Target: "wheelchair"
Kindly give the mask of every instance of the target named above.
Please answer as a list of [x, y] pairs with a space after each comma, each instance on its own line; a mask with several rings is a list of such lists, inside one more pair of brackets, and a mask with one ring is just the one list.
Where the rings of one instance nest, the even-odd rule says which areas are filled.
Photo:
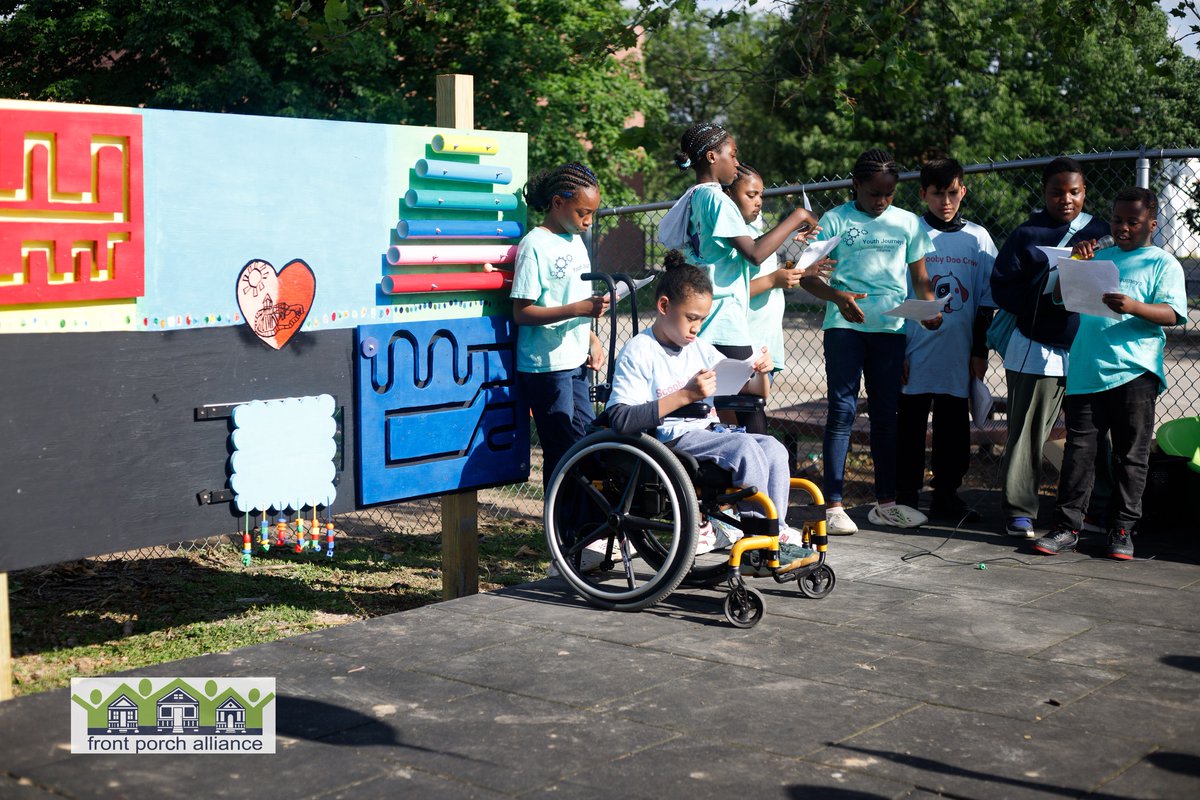
[[[763, 595], [747, 585], [745, 577], [771, 577], [779, 584], [795, 582], [801, 595], [815, 600], [829, 596], [836, 583], [836, 574], [828, 562], [824, 499], [819, 487], [806, 479], [791, 478], [792, 493], [805, 493], [810, 503], [789, 509], [777, 509], [769, 496], [754, 487], [732, 487], [730, 473], [712, 462], [699, 462], [687, 453], [678, 453], [645, 432], [629, 436], [607, 428], [603, 413], [590, 433], [568, 450], [549, 479], [544, 508], [544, 526], [549, 552], [560, 577], [590, 605], [610, 610], [637, 611], [657, 604], [681, 586], [704, 588], [725, 584], [728, 588], [723, 603], [724, 618], [736, 628], [754, 627], [765, 614]], [[616, 280], [629, 284], [634, 336], [638, 333], [635, 286], [625, 274], [585, 273], [581, 279], [606, 283], [610, 294], [610, 351], [605, 382], [592, 387], [592, 401], [606, 403], [611, 388], [616, 352]], [[817, 551], [817, 562], [784, 572], [779, 561], [778, 519], [781, 512], [802, 533], [804, 546]], [[695, 554], [699, 526], [705, 517], [717, 520], [742, 532], [727, 553]], [[739, 410], [763, 406], [762, 397], [716, 398], [715, 407]], [[762, 517], [729, 515], [728, 508], [743, 501], [758, 505]], [[710, 408], [702, 402], [679, 411], [680, 416], [707, 416]], [[598, 564], [584, 562], [585, 551], [592, 559], [597, 550], [603, 552]]]

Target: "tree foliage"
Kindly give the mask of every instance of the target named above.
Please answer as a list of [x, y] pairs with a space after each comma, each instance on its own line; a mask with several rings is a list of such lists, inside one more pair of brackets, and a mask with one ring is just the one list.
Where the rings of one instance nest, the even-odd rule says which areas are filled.
[[[648, 75], [668, 93], [671, 111], [694, 109], [726, 121], [738, 136], [741, 154], [778, 182], [847, 171], [856, 154], [870, 146], [890, 147], [901, 162], [913, 167], [934, 151], [950, 152], [964, 162], [1063, 152], [1195, 145], [1200, 142], [1200, 61], [1185, 56], [1167, 32], [1166, 15], [1150, 0], [1065, 0], [1031, 3], [1021, 0], [958, 0], [949, 4], [915, 0], [796, 0], [775, 4], [786, 8], [782, 17], [748, 13], [756, 5], [750, 1], [720, 14], [705, 35], [696, 21], [682, 14], [648, 49]], [[744, 69], [725, 73], [740, 84], [735, 90], [677, 79], [679, 73], [703, 74], [705, 64], [718, 64], [727, 57], [740, 62]], [[1195, 4], [1189, 0], [1173, 10], [1195, 21]], [[669, 119], [677, 130], [692, 120], [677, 114]]]
[[[0, 1], [0, 96], [33, 99], [425, 125], [435, 124], [435, 76], [440, 73], [474, 74], [476, 127], [529, 132], [531, 166], [538, 169], [576, 158], [592, 164], [601, 178], [606, 202], [629, 202], [633, 194], [620, 178], [640, 170], [643, 153], [621, 139], [628, 119], [639, 113], [653, 117], [661, 108], [661, 95], [647, 88], [638, 58], [619, 58], [619, 51], [638, 42], [628, 11], [618, 0], [430, 0], [295, 2], [256, 0], [228, 3], [211, 0], [96, 0], [87, 4], [55, 0]], [[661, 10], [649, 9], [642, 17], [651, 22]]]

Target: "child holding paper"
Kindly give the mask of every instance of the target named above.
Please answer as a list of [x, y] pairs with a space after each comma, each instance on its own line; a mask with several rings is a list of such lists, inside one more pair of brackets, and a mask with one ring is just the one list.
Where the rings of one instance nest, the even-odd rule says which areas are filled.
[[[755, 354], [754, 339], [747, 324], [750, 270], [772, 256], [790, 235], [808, 236], [816, 224], [815, 215], [802, 208], [794, 209], [775, 227], [757, 237], [751, 235], [736, 204], [721, 188], [735, 182], [738, 175], [737, 143], [727, 130], [713, 123], [701, 123], [691, 127], [682, 136], [674, 162], [679, 169], [695, 171], [695, 185], [682, 195], [664, 217], [659, 226], [659, 241], [667, 247], [683, 252], [688, 261], [705, 271], [713, 286], [713, 306], [699, 335], [728, 357], [745, 360]], [[752, 432], [766, 434], [765, 414], [758, 412], [738, 412], [738, 422]]]
[[951, 158], [932, 159], [922, 167], [920, 197], [928, 207], [919, 224], [932, 241], [934, 250], [926, 255], [926, 266], [936, 299], [942, 302], [943, 326], [930, 331], [910, 319], [905, 326], [907, 342], [902, 393], [899, 400], [898, 433], [897, 502], [915, 508], [924, 481], [926, 428], [932, 410], [933, 424], [931, 461], [933, 494], [928, 516], [954, 521], [977, 521], [980, 516], [963, 502], [957, 493], [970, 464], [969, 388], [972, 377], [982, 379], [986, 370], [987, 348], [983, 340], [993, 312], [989, 281], [997, 249], [986, 229], [962, 218], [961, 205], [966, 193], [962, 164]]
[[[1164, 327], [1182, 324], [1187, 318], [1186, 290], [1182, 266], [1173, 256], [1150, 242], [1157, 225], [1158, 198], [1146, 188], [1126, 188], [1118, 193], [1112, 207], [1111, 233], [1116, 245], [1093, 252], [1095, 241], [1087, 240], [1075, 244], [1072, 257], [1105, 259], [1116, 263], [1120, 290], [1103, 294], [1103, 303], [1121, 318], [1080, 314], [1079, 328], [1070, 349], [1064, 404], [1067, 418], [1067, 435], [1053, 529], [1033, 544], [1035, 551], [1049, 555], [1076, 550], [1095, 475], [1093, 466], [1099, 442], [1107, 430], [1112, 436], [1114, 490], [1108, 520], [1107, 556], [1121, 560], [1133, 559], [1132, 535], [1141, 514], [1141, 503], [1148, 470], [1149, 449], [1154, 430], [1156, 396], [1167, 388], [1163, 365]], [[1056, 302], [1062, 297], [1056, 288]]]
[[[786, 266], [781, 267], [777, 255], [773, 253], [757, 265], [750, 269], [749, 306], [747, 314], [747, 325], [757, 344], [767, 347], [775, 366], [771, 378], [786, 367], [786, 354], [782, 323], [785, 311], [784, 290], [796, 287], [803, 276], [803, 271]], [[761, 212], [764, 186], [760, 175], [753, 167], [739, 162], [736, 180], [724, 189], [737, 206], [747, 226], [748, 234], [756, 239], [764, 233], [765, 225]], [[823, 276], [832, 271], [833, 262], [824, 258], [817, 265]]]
[[[856, 533], [857, 527], [843, 509], [843, 481], [851, 430], [856, 413], [860, 382], [865, 378], [877, 501], [867, 516], [871, 524], [916, 528], [928, 519], [916, 509], [896, 502], [897, 410], [905, 348], [904, 318], [885, 315], [906, 300], [910, 282], [918, 298], [933, 300], [924, 258], [934, 247], [913, 213], [891, 206], [900, 172], [888, 151], [873, 149], [861, 154], [852, 171], [854, 199], [826, 213], [820, 220], [819, 240], [842, 237], [830, 255], [839, 263], [830, 283], [808, 276], [800, 284], [827, 305], [823, 327], [829, 404], [823, 448], [827, 533], [845, 535]], [[931, 330], [941, 326], [941, 313], [920, 323]]]
[[[698, 336], [713, 306], [712, 285], [705, 272], [687, 263], [678, 251], [669, 251], [665, 260], [665, 273], [659, 282], [655, 322], [627, 343], [616, 359], [612, 389], [606, 411], [613, 429], [624, 434], [648, 431], [677, 451], [687, 452], [701, 461], [712, 461], [731, 471], [734, 485], [757, 487], [771, 498], [777, 509], [786, 509], [791, 488], [787, 449], [773, 436], [735, 431], [720, 424], [711, 409], [707, 418], [686, 418], [674, 416], [682, 407], [707, 399], [715, 393], [717, 380], [713, 367], [725, 358], [714, 346]], [[781, 560], [790, 570], [815, 562], [819, 555], [800, 546], [801, 534], [787, 527], [780, 513]], [[753, 364], [754, 374], [743, 391], [766, 394], [766, 375], [773, 369], [770, 357], [764, 352]], [[739, 508], [743, 515], [761, 515], [757, 504], [745, 503]]]

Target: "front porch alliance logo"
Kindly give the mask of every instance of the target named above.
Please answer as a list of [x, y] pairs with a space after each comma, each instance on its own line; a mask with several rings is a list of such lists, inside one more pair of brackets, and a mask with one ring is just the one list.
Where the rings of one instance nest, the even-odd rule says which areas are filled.
[[275, 753], [275, 678], [76, 678], [71, 683], [71, 732], [73, 753], [195, 753]]

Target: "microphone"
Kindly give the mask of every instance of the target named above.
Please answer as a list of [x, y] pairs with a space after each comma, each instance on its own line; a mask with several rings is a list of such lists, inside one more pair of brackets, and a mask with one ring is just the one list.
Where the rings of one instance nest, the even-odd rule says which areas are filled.
[[[1095, 241], [1096, 242], [1093, 247], [1093, 252], [1115, 245], [1115, 241], [1111, 235], [1106, 235]], [[1079, 260], [1083, 257], [1077, 255], [1073, 255], [1069, 258]]]

